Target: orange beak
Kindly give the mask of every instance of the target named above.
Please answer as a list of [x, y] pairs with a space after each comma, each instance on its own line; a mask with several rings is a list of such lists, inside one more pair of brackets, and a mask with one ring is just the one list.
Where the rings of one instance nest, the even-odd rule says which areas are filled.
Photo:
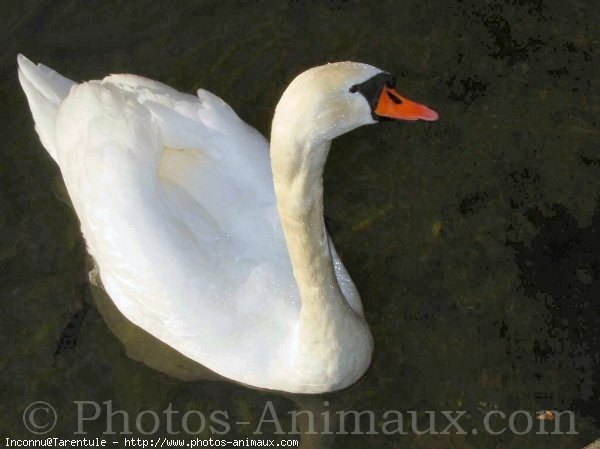
[[376, 115], [393, 119], [411, 121], [419, 120], [434, 121], [438, 119], [438, 113], [428, 107], [409, 100], [403, 97], [394, 89], [384, 85], [375, 112]]

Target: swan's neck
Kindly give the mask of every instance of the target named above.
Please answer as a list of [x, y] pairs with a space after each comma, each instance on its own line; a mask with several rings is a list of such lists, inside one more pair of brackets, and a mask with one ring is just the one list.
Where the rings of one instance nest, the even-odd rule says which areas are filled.
[[[297, 93], [290, 86], [280, 101], [273, 121], [271, 137], [271, 164], [278, 209], [292, 267], [301, 300], [301, 306], [297, 326], [291, 326], [290, 331], [295, 343], [289, 347], [290, 360], [297, 377], [295, 381], [315, 391], [328, 391], [349, 385], [361, 376], [369, 365], [372, 351], [372, 341], [368, 327], [363, 318], [354, 312], [343, 294], [336, 277], [328, 235], [325, 228], [323, 210], [323, 170], [335, 131], [342, 132], [332, 122], [340, 117], [328, 117], [310, 111], [321, 111], [318, 107], [306, 107], [306, 98], [310, 98], [310, 90], [302, 89]], [[315, 120], [306, 120], [312, 116]]]
[[311, 323], [311, 327], [315, 327], [318, 322], [327, 327], [327, 321], [348, 313], [353, 313], [344, 298], [336, 278], [328, 238], [324, 224], [323, 203], [323, 170], [331, 142], [326, 140], [303, 142], [298, 142], [273, 132], [271, 151], [271, 161], [278, 209], [296, 281], [302, 301], [300, 324]]

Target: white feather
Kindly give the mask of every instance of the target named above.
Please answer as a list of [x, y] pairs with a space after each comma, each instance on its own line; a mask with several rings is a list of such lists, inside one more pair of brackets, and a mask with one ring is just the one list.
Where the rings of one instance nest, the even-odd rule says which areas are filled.
[[[19, 78], [28, 99], [41, 141], [59, 165], [79, 219], [90, 253], [96, 260], [104, 286], [121, 312], [131, 321], [194, 360], [227, 377], [254, 386], [300, 392], [318, 392], [345, 387], [367, 368], [371, 350], [367, 339], [361, 358], [349, 353], [348, 358], [361, 364], [346, 372], [335, 372], [336, 367], [301, 367], [293, 357], [300, 352], [298, 339], [301, 299], [278, 213], [271, 172], [268, 141], [241, 120], [223, 100], [201, 89], [196, 96], [181, 93], [163, 84], [134, 75], [111, 75], [103, 80], [77, 84], [19, 55]], [[359, 296], [332, 243], [328, 241], [337, 281], [357, 320], [364, 324]], [[351, 66], [356, 79], [377, 73], [376, 69]], [[354, 109], [365, 115], [366, 106], [359, 102]], [[355, 127], [373, 120], [360, 116]], [[330, 341], [318, 343], [329, 352]], [[340, 330], [349, 318], [342, 318]]]

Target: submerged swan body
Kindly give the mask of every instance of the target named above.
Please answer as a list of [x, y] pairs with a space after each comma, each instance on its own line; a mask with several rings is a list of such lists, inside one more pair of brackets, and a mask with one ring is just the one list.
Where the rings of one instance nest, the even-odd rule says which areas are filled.
[[255, 387], [301, 393], [318, 393], [345, 388], [357, 380], [369, 367], [373, 345], [358, 294], [324, 227], [322, 173], [332, 139], [361, 125], [375, 123], [379, 118], [436, 120], [436, 112], [405, 99], [394, 90], [392, 76], [369, 65], [349, 62], [330, 64], [311, 69], [296, 77], [282, 96], [273, 119], [271, 145], [258, 132], [243, 122], [225, 102], [203, 89], [194, 96], [181, 93], [161, 83], [133, 75], [112, 75], [100, 80], [78, 84], [19, 55], [19, 79], [26, 94], [41, 142], [59, 165], [89, 250], [97, 263], [102, 283], [119, 310], [132, 322], [191, 359], [228, 378]]

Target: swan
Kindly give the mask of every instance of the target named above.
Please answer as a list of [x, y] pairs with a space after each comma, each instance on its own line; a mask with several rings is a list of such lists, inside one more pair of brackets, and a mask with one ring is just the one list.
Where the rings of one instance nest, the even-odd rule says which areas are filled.
[[194, 97], [159, 82], [130, 74], [114, 74], [101, 79], [77, 84], [45, 66], [18, 55], [18, 77], [27, 98], [41, 143], [59, 166], [89, 251], [98, 268], [103, 286], [120, 312], [129, 320], [185, 356], [228, 379], [253, 387], [293, 393], [320, 393], [344, 389], [358, 380], [370, 366], [373, 342], [358, 293], [323, 224], [323, 170], [333, 138], [359, 127], [382, 120], [435, 121], [439, 114], [398, 94], [391, 74], [364, 63], [340, 62], [314, 67], [296, 77], [282, 95], [273, 118], [270, 144], [261, 134], [241, 120], [221, 98], [201, 88]]

